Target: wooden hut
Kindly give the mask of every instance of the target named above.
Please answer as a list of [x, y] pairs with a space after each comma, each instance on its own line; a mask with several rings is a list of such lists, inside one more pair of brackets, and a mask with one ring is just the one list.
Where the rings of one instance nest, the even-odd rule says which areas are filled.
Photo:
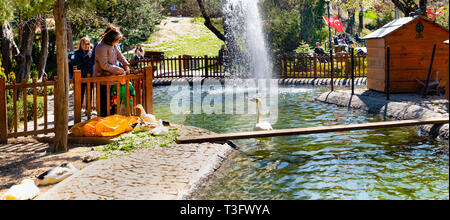
[[406, 17], [394, 20], [381, 28], [364, 37], [367, 43], [367, 58], [368, 78], [367, 80], [368, 88], [374, 90], [382, 92], [386, 92], [387, 82], [387, 47], [390, 46], [390, 92], [394, 93], [409, 92], [416, 92], [423, 88], [423, 85], [418, 81], [425, 82], [427, 78], [434, 44], [437, 46], [431, 73], [430, 82], [434, 81], [438, 78], [440, 86], [444, 87], [448, 80], [449, 47], [441, 42], [448, 40], [449, 34], [449, 30], [427, 18], [422, 16], [416, 16], [414, 17]]
[[[449, 87], [450, 80], [447, 80], [446, 87], [446, 97], [449, 101], [449, 99], [450, 94], [449, 96], [450, 85]], [[443, 44], [449, 45], [449, 40], [447, 40], [443, 42], [445, 43]], [[450, 70], [450, 65], [449, 68]]]

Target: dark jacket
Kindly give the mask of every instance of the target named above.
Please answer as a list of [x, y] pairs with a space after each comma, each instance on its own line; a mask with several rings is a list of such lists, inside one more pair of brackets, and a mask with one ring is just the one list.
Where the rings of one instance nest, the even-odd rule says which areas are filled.
[[314, 51], [316, 54], [320, 55], [324, 55], [325, 53], [323, 49], [322, 48], [318, 48], [316, 47]]
[[89, 51], [84, 52], [83, 50], [76, 50], [72, 56], [74, 57], [69, 57], [69, 65], [72, 66], [77, 66], [77, 69], [81, 71], [81, 76], [84, 78], [86, 78], [88, 74], [91, 74], [92, 77], [94, 63], [92, 61], [89, 56]]

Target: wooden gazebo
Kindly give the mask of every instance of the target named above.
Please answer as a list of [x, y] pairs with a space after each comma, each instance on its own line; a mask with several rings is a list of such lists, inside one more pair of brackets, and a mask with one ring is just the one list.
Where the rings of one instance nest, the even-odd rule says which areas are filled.
[[430, 77], [431, 81], [439, 80], [439, 86], [444, 87], [447, 83], [448, 79], [449, 47], [441, 42], [448, 40], [449, 34], [449, 30], [444, 27], [425, 17], [421, 16], [407, 17], [394, 20], [386, 25], [363, 38], [367, 43], [367, 69], [368, 67], [367, 80], [368, 88], [374, 90], [382, 92], [386, 92], [387, 84], [387, 48], [390, 47], [390, 92], [394, 93], [409, 92], [416, 92], [424, 87], [420, 82], [426, 82], [431, 62], [433, 47], [436, 44], [436, 49]]

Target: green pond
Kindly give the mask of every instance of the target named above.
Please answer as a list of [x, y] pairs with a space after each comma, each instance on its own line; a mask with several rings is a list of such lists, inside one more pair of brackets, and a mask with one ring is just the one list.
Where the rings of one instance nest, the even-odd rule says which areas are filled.
[[[340, 199], [444, 199], [449, 200], [449, 162], [448, 143], [443, 143], [424, 136], [419, 136], [416, 128], [412, 127], [355, 131], [241, 140], [234, 141], [239, 147], [241, 152], [234, 154], [232, 158], [221, 167], [209, 184], [197, 193], [196, 199], [240, 199], [244, 200], [269, 199], [331, 200]], [[271, 126], [275, 129], [375, 122], [382, 120], [377, 115], [370, 115], [364, 112], [313, 101], [326, 88], [300, 87], [280, 87], [278, 98], [278, 121]], [[155, 113], [157, 117], [176, 123], [204, 128], [219, 133], [225, 133], [241, 131], [251, 131], [256, 121], [256, 114], [173, 114], [170, 110], [170, 102], [175, 93], [166, 86], [154, 87]]]

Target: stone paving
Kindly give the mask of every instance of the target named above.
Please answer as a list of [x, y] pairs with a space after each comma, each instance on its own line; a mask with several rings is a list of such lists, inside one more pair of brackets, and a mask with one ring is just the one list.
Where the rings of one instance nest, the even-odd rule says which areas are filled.
[[170, 147], [158, 147], [151, 149], [144, 149], [126, 156], [121, 156], [98, 161], [78, 172], [72, 176], [56, 185], [52, 189], [41, 195], [36, 199], [41, 200], [170, 200], [187, 198], [197, 189], [207, 182], [210, 176], [219, 168], [223, 161], [231, 155], [234, 151], [229, 145], [225, 144], [203, 143], [201, 144], [175, 144]]

